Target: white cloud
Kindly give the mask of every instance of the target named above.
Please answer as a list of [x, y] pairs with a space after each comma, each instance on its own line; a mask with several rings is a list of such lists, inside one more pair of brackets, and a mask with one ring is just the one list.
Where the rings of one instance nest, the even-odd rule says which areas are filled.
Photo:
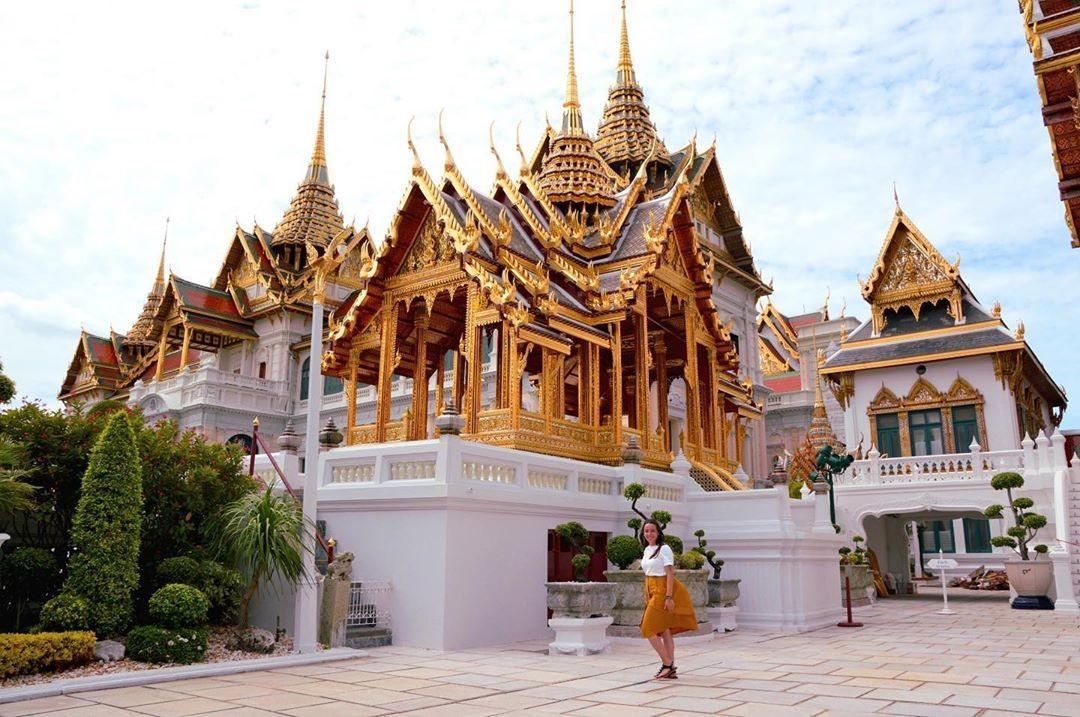
[[[210, 281], [236, 221], [273, 226], [286, 206], [311, 152], [324, 50], [332, 51], [327, 126], [330, 169], [344, 215], [384, 232], [409, 178], [404, 126], [413, 114], [420, 151], [433, 172], [442, 165], [434, 124], [441, 107], [456, 159], [476, 186], [489, 188], [494, 172], [486, 135], [490, 121], [505, 162], [514, 168], [514, 127], [520, 120], [525, 150], [531, 152], [546, 112], [557, 122], [565, 77], [566, 14], [563, 3], [412, 2], [394, 3], [187, 3], [164, 6], [147, 3], [4, 3], [0, 9], [0, 145], [0, 286], [19, 299], [0, 304], [0, 355], [22, 391], [51, 400], [70, 358], [80, 322], [92, 330], [125, 329], [137, 314], [155, 272], [164, 217], [172, 216], [168, 264], [181, 277]], [[836, 306], [846, 298], [849, 313], [866, 316], [854, 278], [869, 271], [891, 216], [893, 180], [906, 210], [947, 256], [962, 251], [964, 275], [983, 301], [1002, 300], [1009, 320], [1024, 319], [1033, 345], [1056, 378], [1080, 395], [1080, 369], [1073, 367], [1072, 310], [1080, 296], [1080, 255], [1070, 249], [1019, 14], [1013, 0], [943, 3], [934, 0], [802, 1], [630, 0], [630, 32], [636, 69], [668, 147], [682, 146], [697, 129], [701, 145], [715, 134], [725, 176], [765, 277], [776, 277], [776, 304], [791, 312], [818, 305], [828, 284]], [[578, 0], [577, 62], [587, 124], [596, 125], [615, 68], [618, 2]]]

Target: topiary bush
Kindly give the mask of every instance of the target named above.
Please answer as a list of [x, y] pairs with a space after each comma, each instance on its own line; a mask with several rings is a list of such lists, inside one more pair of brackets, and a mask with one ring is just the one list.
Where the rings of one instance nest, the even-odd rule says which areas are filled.
[[200, 588], [204, 583], [204, 574], [199, 562], [189, 557], [171, 557], [161, 561], [156, 570], [156, 586], [160, 587], [170, 584], [182, 584]]
[[133, 660], [150, 663], [164, 663], [187, 664], [199, 662], [205, 659], [207, 646], [207, 633], [205, 629], [192, 627], [174, 630], [155, 626], [141, 626], [132, 629], [127, 635], [126, 655]]
[[245, 588], [245, 581], [240, 572], [211, 560], [204, 560], [199, 562], [202, 581], [200, 588], [210, 603], [209, 618], [210, 623], [216, 625], [232, 624], [236, 622]]
[[606, 553], [608, 560], [622, 570], [626, 570], [637, 560], [641, 558], [643, 553], [640, 540], [628, 535], [620, 535], [614, 537], [607, 542]]
[[92, 632], [45, 632], [34, 634], [0, 634], [0, 679], [22, 674], [32, 674], [69, 668], [88, 663], [92, 660], [96, 639]]
[[664, 535], [664, 543], [671, 547], [673, 552], [676, 556], [683, 553], [684, 545], [682, 539], [676, 536], [670, 535]]
[[72, 527], [72, 541], [75, 551], [70, 560], [65, 590], [86, 600], [90, 613], [90, 626], [99, 637], [111, 637], [123, 633], [131, 621], [133, 610], [133, 595], [139, 583], [138, 561], [140, 541], [142, 500], [141, 465], [134, 434], [128, 416], [121, 411], [111, 415], [91, 454], [90, 461], [82, 480], [81, 494]]
[[152, 620], [162, 627], [174, 629], [196, 627], [204, 625], [208, 622], [209, 601], [199, 589], [186, 584], [173, 583], [158, 589], [151, 597], [148, 604], [149, 614]]
[[589, 534], [582, 524], [574, 521], [556, 525], [554, 532], [562, 539], [570, 543], [575, 554], [571, 560], [575, 582], [588, 582], [586, 572], [591, 562], [591, 556], [595, 549], [588, 545]]
[[[1029, 550], [1028, 545], [1034, 538], [1038, 530], [1046, 526], [1048, 522], [1046, 516], [1028, 511], [1035, 506], [1033, 500], [1023, 496], [1013, 496], [1012, 491], [1024, 486], [1024, 478], [1017, 472], [1001, 472], [991, 478], [991, 488], [1006, 491], [1009, 503], [1009, 508], [1013, 515], [1014, 525], [1006, 529], [1006, 535], [991, 537], [991, 544], [997, 547], [1008, 547], [1016, 551], [1022, 560], [1033, 559], [1029, 552], [1034, 551], [1036, 556], [1048, 553], [1048, 547], [1042, 544], [1035, 545]], [[997, 503], [985, 509], [984, 514], [987, 518], [1003, 518], [1004, 506]]]
[[675, 568], [685, 570], [699, 570], [705, 565], [705, 556], [694, 550], [685, 553], [679, 554], [675, 556]]
[[713, 570], [712, 579], [719, 580], [724, 560], [715, 558], [715, 551], [709, 550], [704, 531], [700, 529], [695, 531], [694, 535], [698, 540], [698, 545], [691, 550], [691, 552], [697, 552], [701, 554]]
[[43, 605], [40, 615], [40, 622], [41, 628], [47, 631], [63, 632], [68, 631], [87, 631], [89, 626], [89, 609], [85, 601], [72, 594], [63, 593], [48, 601]]

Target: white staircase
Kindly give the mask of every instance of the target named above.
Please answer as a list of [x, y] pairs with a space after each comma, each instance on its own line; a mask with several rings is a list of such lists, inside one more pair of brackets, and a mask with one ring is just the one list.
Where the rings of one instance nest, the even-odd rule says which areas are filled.
[[1074, 456], [1071, 463], [1071, 468], [1068, 472], [1070, 478], [1069, 485], [1069, 502], [1068, 506], [1069, 524], [1069, 541], [1073, 544], [1069, 545], [1071, 577], [1074, 589], [1074, 595], [1080, 595], [1080, 456]]

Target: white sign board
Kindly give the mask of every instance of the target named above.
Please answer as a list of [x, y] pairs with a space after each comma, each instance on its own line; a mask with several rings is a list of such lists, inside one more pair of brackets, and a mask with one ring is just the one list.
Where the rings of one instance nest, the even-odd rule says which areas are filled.
[[953, 569], [959, 566], [955, 559], [936, 558], [938, 559], [932, 559], [925, 564], [931, 569], [946, 570]]

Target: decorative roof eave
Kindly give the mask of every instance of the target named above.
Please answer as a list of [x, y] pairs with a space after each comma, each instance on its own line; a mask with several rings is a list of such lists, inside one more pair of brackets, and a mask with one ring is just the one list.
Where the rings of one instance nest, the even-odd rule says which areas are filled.
[[[933, 293], [939, 293], [933, 289], [939, 289], [943, 299], [962, 285], [959, 270], [960, 257], [952, 264], [948, 262], [902, 209], [897, 205], [892, 221], [886, 233], [884, 242], [869, 276], [861, 286], [861, 292], [864, 299], [872, 304], [879, 300], [880, 284], [885, 275], [887, 260], [894, 245], [903, 238], [899, 230], [901, 225], [906, 228], [913, 242], [926, 259], [946, 277], [941, 287], [926, 287]], [[901, 292], [890, 292], [888, 296], [882, 297], [892, 301], [898, 298]]]

